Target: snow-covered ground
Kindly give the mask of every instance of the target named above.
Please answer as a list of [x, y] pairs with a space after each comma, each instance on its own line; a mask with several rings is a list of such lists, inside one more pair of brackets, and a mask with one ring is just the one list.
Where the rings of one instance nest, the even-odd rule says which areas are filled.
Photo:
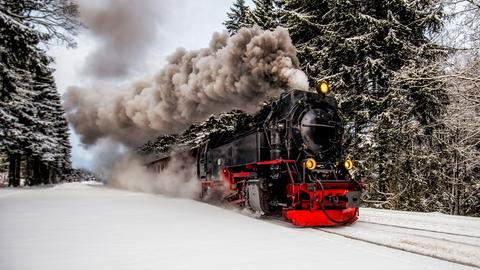
[[[451, 241], [470, 244], [469, 255], [478, 257], [479, 219], [428, 214], [423, 214], [363, 209], [361, 222], [348, 227], [321, 230], [308, 228], [294, 228], [282, 223], [257, 219], [229, 210], [196, 201], [110, 189], [102, 186], [82, 183], [72, 183], [54, 187], [30, 189], [0, 189], [0, 270], [27, 269], [182, 269], [374, 269], [476, 269], [468, 266], [366, 242], [365, 239], [380, 238], [383, 242], [392, 243], [397, 239], [419, 241], [416, 237], [434, 234], [445, 231]], [[405, 239], [405, 230], [411, 230], [412, 238]], [[442, 252], [447, 253], [455, 252], [456, 246], [452, 243], [453, 247]], [[432, 242], [426, 238], [422, 238], [427, 243]], [[427, 232], [423, 230], [432, 230], [438, 232]], [[402, 236], [394, 235], [400, 231]]]
[[480, 267], [480, 219], [476, 218], [446, 215], [438, 213], [417, 213], [397, 211], [373, 209], [361, 209], [360, 214], [360, 218], [355, 226], [347, 226], [333, 229], [327, 228], [321, 230], [356, 240], [364, 241], [402, 250], [413, 252], [446, 260], [473, 266]]

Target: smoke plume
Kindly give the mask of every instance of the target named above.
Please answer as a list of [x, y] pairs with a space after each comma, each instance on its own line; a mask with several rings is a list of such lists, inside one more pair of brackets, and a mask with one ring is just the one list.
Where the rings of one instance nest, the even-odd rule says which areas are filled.
[[112, 187], [147, 193], [164, 194], [164, 195], [187, 198], [197, 198], [200, 191], [200, 184], [196, 178], [194, 162], [191, 158], [180, 155], [174, 155], [165, 169], [158, 173], [147, 169], [144, 164], [132, 155], [126, 154], [117, 159], [113, 164], [112, 167], [108, 169], [107, 184]]
[[99, 78], [117, 77], [127, 75], [132, 68], [139, 67], [145, 53], [155, 41], [157, 37], [157, 27], [159, 22], [159, 18], [163, 18], [162, 9], [159, 3], [166, 1], [150, 0], [135, 1], [127, 0], [99, 0], [95, 1], [87, 0], [79, 0], [80, 14], [82, 22], [88, 27], [89, 31], [97, 40], [99, 44], [98, 48], [87, 57], [84, 71], [87, 75]]
[[191, 123], [204, 120], [210, 115], [234, 109], [253, 111], [258, 103], [268, 97], [277, 95], [284, 89], [308, 89], [308, 82], [305, 74], [298, 69], [299, 62], [287, 30], [280, 27], [273, 31], [264, 31], [257, 28], [242, 29], [235, 35], [231, 37], [226, 33], [215, 33], [208, 48], [192, 51], [187, 51], [181, 48], [168, 57], [168, 63], [156, 76], [118, 88], [106, 87], [94, 87], [90, 88], [70, 87], [64, 97], [64, 103], [68, 119], [84, 144], [92, 144], [101, 138], [108, 137], [128, 145], [136, 145], [159, 134], [177, 132], [188, 127]]

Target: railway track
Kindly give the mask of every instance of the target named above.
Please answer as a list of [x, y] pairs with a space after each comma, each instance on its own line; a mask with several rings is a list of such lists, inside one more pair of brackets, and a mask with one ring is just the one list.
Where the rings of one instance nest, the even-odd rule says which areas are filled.
[[[480, 237], [476, 235], [462, 234], [449, 232], [445, 230], [437, 230], [422, 228], [415, 226], [408, 226], [359, 220], [354, 224], [349, 226], [314, 228], [310, 229], [347, 238], [353, 240], [381, 246], [441, 260], [469, 267], [480, 268]], [[272, 223], [291, 228], [296, 228], [295, 226], [279, 218], [269, 218], [265, 221]]]
[[[367, 238], [357, 237], [352, 235], [334, 231], [330, 229], [314, 228], [314, 230], [318, 230], [323, 232], [340, 236], [354, 240], [368, 243], [389, 248], [395, 249], [403, 251], [433, 258], [445, 261], [462, 265], [467, 266], [475, 267], [480, 269], [480, 264], [476, 261], [478, 257], [474, 257], [469, 259], [461, 258], [463, 259], [453, 258], [449, 256], [436, 255], [426, 250], [422, 251], [396, 245], [392, 243], [391, 244], [370, 240]], [[415, 242], [409, 242], [413, 244]]]
[[416, 228], [371, 222], [359, 221], [351, 226], [328, 228], [313, 228], [313, 229], [355, 240], [386, 247], [417, 254], [462, 265], [480, 268], [480, 238], [476, 236], [438, 231], [434, 230]]
[[360, 223], [373, 224], [377, 225], [393, 227], [418, 231], [443, 234], [448, 235], [457, 236], [461, 236], [471, 238], [480, 239], [480, 236], [471, 235], [458, 233], [454, 233], [445, 231], [437, 230], [425, 229], [413, 227], [404, 226], [391, 224], [387, 224], [375, 222], [361, 220], [356, 222]]

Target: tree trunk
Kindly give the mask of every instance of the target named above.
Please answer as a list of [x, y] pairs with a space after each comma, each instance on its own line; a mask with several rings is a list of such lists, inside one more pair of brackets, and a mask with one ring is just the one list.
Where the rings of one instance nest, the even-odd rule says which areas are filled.
[[385, 160], [384, 152], [381, 148], [378, 154], [378, 187], [380, 194], [379, 193], [381, 200], [387, 201], [388, 199], [388, 195], [387, 197], [389, 183], [387, 182], [388, 180], [386, 176], [386, 171], [385, 164], [384, 160]]
[[[453, 215], [458, 215], [459, 213], [460, 192], [459, 191], [460, 188], [459, 183], [459, 177], [460, 179], [458, 156], [457, 150], [456, 150], [454, 155], [455, 161], [455, 165], [454, 182], [455, 180], [454, 187], [455, 185], [454, 191], [454, 195], [453, 193], [454, 199], [454, 206]], [[457, 130], [457, 135], [458, 133], [458, 128]]]
[[45, 163], [41, 162], [40, 163], [40, 167], [41, 183], [44, 184], [49, 184], [49, 169], [47, 165]]
[[40, 161], [38, 157], [36, 156], [32, 158], [32, 185], [37, 185], [41, 183], [40, 163]]
[[26, 158], [25, 162], [26, 166], [25, 173], [26, 171], [25, 177], [25, 181], [26, 185], [30, 185], [29, 186], [33, 185], [33, 176], [32, 172], [33, 168], [32, 163], [32, 158], [28, 155]]
[[58, 182], [58, 171], [55, 169], [51, 169], [50, 172], [50, 183], [55, 184], [59, 183]]
[[19, 187], [20, 183], [20, 174], [21, 162], [21, 158], [19, 154], [9, 154], [9, 186]]
[[20, 184], [21, 172], [21, 155], [19, 154], [17, 154], [16, 163], [16, 170], [17, 186], [21, 185]]

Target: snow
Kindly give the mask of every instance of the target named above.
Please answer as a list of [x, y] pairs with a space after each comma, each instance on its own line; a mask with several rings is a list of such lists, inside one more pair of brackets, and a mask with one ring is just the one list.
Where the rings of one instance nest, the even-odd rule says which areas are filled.
[[459, 216], [455, 216], [438, 213], [429, 213], [415, 212], [399, 211], [376, 209], [362, 209], [362, 216], [361, 220], [367, 222], [372, 222], [406, 227], [414, 229], [424, 229], [439, 232], [446, 232], [451, 234], [468, 235], [478, 238], [477, 242], [480, 246], [480, 219], [471, 217]]
[[478, 218], [446, 215], [438, 213], [421, 213], [373, 209], [362, 209], [360, 213], [360, 221], [354, 226], [323, 230], [350, 238], [374, 243], [403, 250], [465, 264], [480, 267], [480, 219]]
[[[346, 269], [350, 268], [373, 269], [474, 269], [466, 266], [347, 238], [311, 228], [295, 228], [282, 223], [252, 218], [242, 213], [187, 199], [172, 198], [161, 195], [144, 194], [112, 189], [94, 183], [71, 183], [50, 187], [27, 189], [0, 189], [0, 269], [214, 269], [300, 269], [304, 268], [327, 269]], [[347, 228], [362, 228], [361, 222]], [[365, 216], [376, 211], [365, 209]], [[464, 223], [460, 217], [459, 224]]]

